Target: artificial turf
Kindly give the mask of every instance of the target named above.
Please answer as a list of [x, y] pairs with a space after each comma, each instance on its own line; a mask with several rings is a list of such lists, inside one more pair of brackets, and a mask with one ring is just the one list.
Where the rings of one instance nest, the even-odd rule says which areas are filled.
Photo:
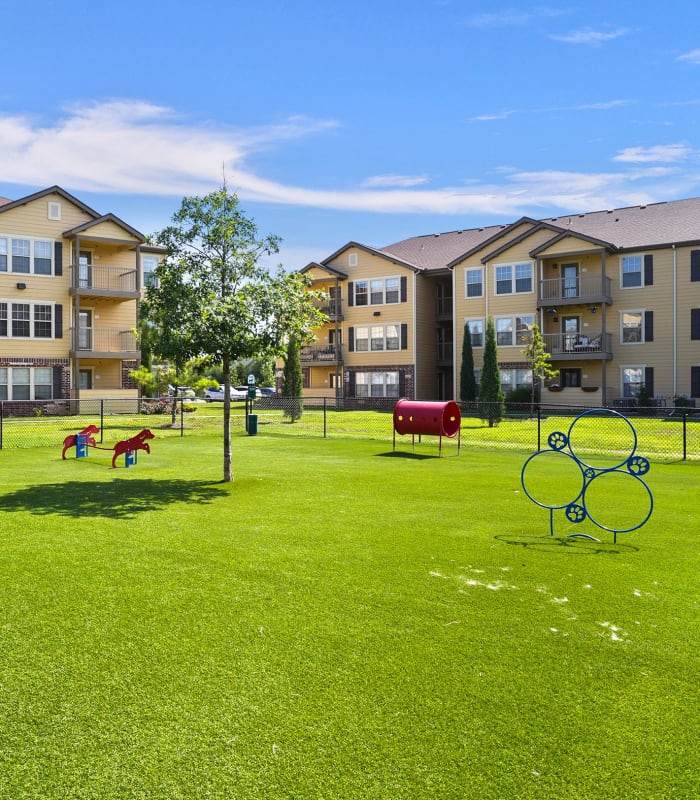
[[[111, 470], [107, 452], [61, 462], [60, 448], [2, 451], [0, 583], [0, 799], [315, 798], [633, 799], [693, 798], [699, 795], [700, 760], [695, 741], [700, 712], [696, 689], [698, 628], [697, 463], [655, 464], [645, 478], [654, 496], [654, 512], [643, 529], [613, 537], [587, 522], [577, 526], [555, 511], [555, 536], [549, 536], [549, 513], [526, 498], [519, 479], [527, 454], [443, 446], [443, 458], [429, 437], [416, 447], [373, 442], [293, 439], [263, 435], [233, 439], [235, 483], [223, 485], [220, 438], [157, 439], [133, 468]], [[595, 498], [601, 514], [636, 515], [635, 502], [614, 481]], [[539, 465], [536, 479], [554, 490], [559, 468]], [[602, 541], [566, 538], [581, 528]]]

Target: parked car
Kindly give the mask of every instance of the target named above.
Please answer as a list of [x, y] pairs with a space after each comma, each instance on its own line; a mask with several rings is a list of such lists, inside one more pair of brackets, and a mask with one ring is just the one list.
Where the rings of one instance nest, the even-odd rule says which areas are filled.
[[[221, 385], [218, 387], [206, 389], [204, 396], [205, 401], [208, 402], [216, 401], [223, 402], [225, 395], [225, 385]], [[247, 387], [245, 387], [245, 392], [239, 391], [240, 387], [230, 387], [230, 400], [244, 400], [247, 396]]]
[[262, 397], [267, 397], [276, 395], [277, 391], [275, 387], [260, 387], [258, 391]]
[[[242, 386], [231, 387], [242, 394], [241, 399], [246, 399], [248, 396], [248, 385], [240, 385]], [[256, 386], [256, 397], [261, 397], [262, 395], [259, 389]]]
[[195, 398], [196, 394], [192, 388], [188, 386], [180, 386], [168, 385], [168, 391], [171, 396], [174, 395], [179, 398]]

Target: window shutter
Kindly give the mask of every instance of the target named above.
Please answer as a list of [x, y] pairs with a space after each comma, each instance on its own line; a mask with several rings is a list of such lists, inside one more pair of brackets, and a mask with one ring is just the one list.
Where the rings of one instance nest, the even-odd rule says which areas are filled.
[[406, 276], [402, 276], [400, 280], [400, 302], [407, 302], [407, 280]]
[[407, 341], [407, 324], [401, 324], [401, 349], [406, 350], [408, 346]]
[[62, 312], [63, 308], [62, 304], [54, 304], [54, 337], [58, 339], [63, 337], [63, 316]]
[[62, 276], [62, 242], [56, 241], [54, 244], [54, 276]]
[[404, 371], [400, 369], [399, 374], [399, 397], [405, 397], [406, 393], [406, 376]]
[[691, 260], [691, 266], [690, 281], [700, 281], [700, 250], [694, 250], [690, 252]]
[[646, 311], [644, 314], [644, 342], [652, 342], [654, 338], [654, 325], [653, 321], [654, 311]]
[[650, 398], [654, 396], [654, 367], [645, 367], [645, 373], [644, 386]]
[[700, 397], [700, 366], [691, 366], [691, 397]]
[[348, 348], [349, 352], [354, 352], [354, 327], [349, 327], [348, 332], [348, 337], [349, 341], [348, 344]]
[[700, 340], [700, 308], [692, 308], [691, 311], [691, 340]]
[[356, 391], [356, 379], [354, 371], [350, 371], [348, 377], [348, 393], [350, 397], [355, 397]]
[[354, 282], [348, 282], [348, 298], [347, 302], [350, 307], [354, 306]]
[[644, 285], [647, 286], [653, 285], [653, 254], [648, 254], [644, 256]]
[[53, 399], [62, 398], [62, 380], [63, 368], [60, 366], [54, 366], [52, 372], [52, 382], [53, 386], [52, 391], [52, 395]]

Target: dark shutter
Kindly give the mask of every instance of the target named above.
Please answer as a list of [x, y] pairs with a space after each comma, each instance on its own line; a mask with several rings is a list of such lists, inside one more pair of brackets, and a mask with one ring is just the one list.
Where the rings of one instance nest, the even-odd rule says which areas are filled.
[[700, 397], [700, 366], [691, 366], [691, 397]]
[[404, 371], [400, 369], [399, 374], [399, 397], [405, 397], [406, 393], [406, 376]]
[[63, 338], [63, 316], [62, 311], [63, 307], [62, 304], [54, 304], [54, 337], [58, 339], [59, 338]]
[[62, 384], [63, 368], [60, 366], [54, 366], [52, 372], [52, 381], [53, 385], [52, 394], [53, 399], [57, 399], [62, 397]]
[[400, 280], [400, 302], [407, 302], [407, 278], [403, 275]]
[[348, 348], [349, 352], [354, 352], [354, 327], [349, 327], [348, 332]]
[[354, 306], [354, 282], [348, 282], [348, 295], [347, 302], [350, 307]]
[[647, 286], [653, 285], [653, 254], [648, 254], [644, 256], [644, 285]]
[[644, 314], [644, 342], [652, 342], [654, 338], [654, 321], [653, 319], [654, 315], [654, 311], [646, 311]]
[[62, 276], [62, 242], [56, 241], [54, 244], [54, 276]]
[[356, 379], [354, 371], [350, 371], [348, 377], [348, 393], [349, 397], [355, 397], [356, 391]]
[[650, 398], [654, 397], [654, 367], [646, 367], [645, 370], [644, 386], [648, 397]]
[[691, 311], [691, 340], [700, 340], [700, 308], [692, 308]]
[[691, 265], [690, 278], [691, 281], [700, 281], [700, 250], [693, 250], [690, 254], [691, 259], [690, 264]]
[[407, 339], [407, 324], [401, 324], [401, 349], [406, 350], [408, 346]]

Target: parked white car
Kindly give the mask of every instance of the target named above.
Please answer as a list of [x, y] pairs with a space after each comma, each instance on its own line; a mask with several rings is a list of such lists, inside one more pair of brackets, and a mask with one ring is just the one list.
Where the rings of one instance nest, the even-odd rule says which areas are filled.
[[[211, 402], [216, 401], [223, 402], [225, 395], [225, 386], [221, 384], [218, 388], [207, 388], [204, 395], [205, 402]], [[241, 392], [238, 387], [231, 386], [230, 389], [230, 398], [237, 401], [246, 399], [247, 395], [247, 386], [245, 392]]]

